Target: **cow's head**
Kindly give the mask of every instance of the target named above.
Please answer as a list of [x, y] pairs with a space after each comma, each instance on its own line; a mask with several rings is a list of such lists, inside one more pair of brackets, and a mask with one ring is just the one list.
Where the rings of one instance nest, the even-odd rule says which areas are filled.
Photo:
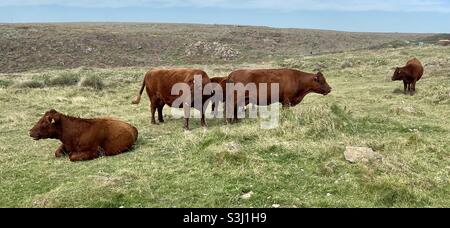
[[321, 72], [318, 72], [317, 74], [313, 76], [312, 89], [315, 93], [318, 93], [323, 95], [327, 95], [331, 92], [332, 88], [327, 83], [325, 78]]
[[394, 75], [393, 73], [392, 81], [396, 81], [403, 80], [405, 77], [405, 73], [407, 73], [403, 70], [405, 69], [399, 68], [397, 67], [395, 70]]
[[52, 138], [56, 138], [58, 133], [59, 126], [61, 118], [61, 114], [56, 111], [57, 110], [52, 109], [44, 114], [44, 115], [35, 125], [29, 132], [31, 137], [35, 140], [45, 139]]

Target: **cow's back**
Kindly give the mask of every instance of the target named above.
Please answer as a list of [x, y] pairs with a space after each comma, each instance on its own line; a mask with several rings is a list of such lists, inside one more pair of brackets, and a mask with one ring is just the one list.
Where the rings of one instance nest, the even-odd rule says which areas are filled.
[[215, 83], [219, 84], [228, 77], [215, 77], [210, 79], [211, 83]]
[[104, 118], [106, 119], [100, 119], [96, 120], [96, 128], [103, 128], [103, 141], [100, 146], [104, 149], [107, 155], [115, 155], [124, 151], [131, 149], [138, 137], [138, 130], [132, 125], [122, 121], [114, 119]]
[[424, 69], [422, 63], [416, 58], [414, 58], [408, 61], [406, 66], [410, 71], [413, 77], [417, 79], [418, 80], [420, 80], [423, 75], [424, 71]]
[[172, 95], [172, 87], [178, 83], [186, 83], [190, 80], [194, 79], [194, 77], [198, 75], [202, 76], [203, 84], [209, 84], [210, 81], [208, 75], [204, 71], [196, 69], [186, 69], [183, 68], [179, 69], [155, 69], [148, 72], [145, 77], [147, 92], [150, 97], [155, 97], [170, 106], [180, 95]]
[[271, 88], [272, 84], [278, 84], [278, 96], [280, 100], [288, 99], [291, 97], [295, 96], [300, 88], [298, 86], [298, 78], [303, 76], [301, 74], [307, 74], [296, 70], [286, 69], [262, 69], [260, 70], [239, 70], [231, 73], [228, 79], [228, 82], [236, 84], [241, 83], [245, 86], [247, 86], [253, 82], [258, 90], [258, 98], [260, 93], [260, 88], [266, 88], [260, 86], [266, 83], [267, 87], [267, 98], [272, 97], [272, 90]]

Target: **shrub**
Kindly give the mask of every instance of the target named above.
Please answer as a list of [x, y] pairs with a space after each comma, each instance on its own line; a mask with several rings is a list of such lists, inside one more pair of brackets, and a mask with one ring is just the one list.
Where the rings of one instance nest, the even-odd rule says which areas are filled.
[[64, 73], [50, 80], [48, 83], [49, 86], [72, 86], [76, 85], [80, 81], [80, 77], [76, 74], [72, 73]]
[[13, 84], [13, 82], [9, 80], [0, 80], [0, 88], [4, 88], [8, 87]]
[[84, 79], [81, 84], [82, 87], [87, 87], [92, 88], [98, 90], [102, 90], [105, 86], [105, 85], [101, 77], [94, 75], [96, 76], [91, 76]]
[[15, 85], [16, 88], [44, 88], [45, 86], [46, 85], [42, 82], [36, 81], [32, 80], [34, 81], [27, 81], [21, 82]]
[[285, 68], [301, 69], [305, 67], [305, 63], [303, 61], [296, 59], [284, 59], [283, 61], [279, 63], [279, 67], [280, 66], [284, 68]]

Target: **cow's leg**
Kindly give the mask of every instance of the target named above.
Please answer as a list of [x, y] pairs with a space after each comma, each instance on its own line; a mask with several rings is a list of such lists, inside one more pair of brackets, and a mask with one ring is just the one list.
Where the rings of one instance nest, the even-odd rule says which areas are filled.
[[201, 112], [201, 126], [203, 127], [207, 127], [206, 119], [205, 114], [207, 112], [208, 104], [210, 103], [206, 102], [202, 105]]
[[95, 159], [99, 157], [99, 154], [97, 150], [87, 150], [89, 151], [78, 152], [70, 153], [69, 157], [72, 162], [80, 161], [84, 161], [91, 160]]
[[205, 117], [205, 113], [206, 112], [202, 111], [201, 116], [201, 126], [203, 127], [207, 127], [206, 118]]
[[185, 107], [183, 107], [184, 111], [184, 128], [185, 130], [189, 130], [189, 125], [190, 111], [190, 107], [188, 105], [184, 104], [183, 106]]
[[285, 99], [282, 103], [282, 107], [283, 109], [287, 109], [293, 106], [292, 105], [292, 104], [289, 99]]
[[233, 102], [226, 102], [225, 105], [225, 119], [227, 124], [232, 124], [234, 112], [234, 105], [230, 104], [231, 103], [235, 103]]
[[164, 123], [163, 112], [164, 105], [159, 105], [157, 109], [158, 109], [158, 120], [160, 123]]
[[227, 104], [225, 103], [223, 104], [224, 110], [223, 116], [224, 118], [224, 123], [227, 124], [228, 124], [227, 111]]
[[151, 124], [156, 124], [155, 115], [156, 110], [157, 108], [157, 104], [156, 100], [152, 100], [151, 103], [150, 107], [151, 109]]
[[67, 155], [67, 150], [64, 145], [65, 144], [61, 144], [57, 150], [55, 152], [55, 157], [59, 158], [63, 156]]
[[412, 84], [412, 90], [411, 92], [413, 95], [416, 91], [416, 81], [413, 81]]
[[238, 105], [236, 106], [235, 106], [234, 110], [234, 114], [233, 121], [234, 123], [238, 123], [239, 121], [238, 115], [240, 106]]
[[408, 82], [406, 81], [404, 81], [404, 93], [407, 94], [408, 86]]
[[217, 101], [212, 101], [212, 109], [211, 110], [214, 118], [218, 117], [217, 116], [217, 109], [216, 105]]

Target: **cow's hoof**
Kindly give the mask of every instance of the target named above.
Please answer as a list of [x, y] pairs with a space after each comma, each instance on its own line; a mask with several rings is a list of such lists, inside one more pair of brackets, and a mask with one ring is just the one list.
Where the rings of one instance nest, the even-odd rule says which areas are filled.
[[55, 156], [56, 158], [60, 158], [66, 155], [64, 151], [60, 150], [56, 150], [58, 151], [55, 151]]

